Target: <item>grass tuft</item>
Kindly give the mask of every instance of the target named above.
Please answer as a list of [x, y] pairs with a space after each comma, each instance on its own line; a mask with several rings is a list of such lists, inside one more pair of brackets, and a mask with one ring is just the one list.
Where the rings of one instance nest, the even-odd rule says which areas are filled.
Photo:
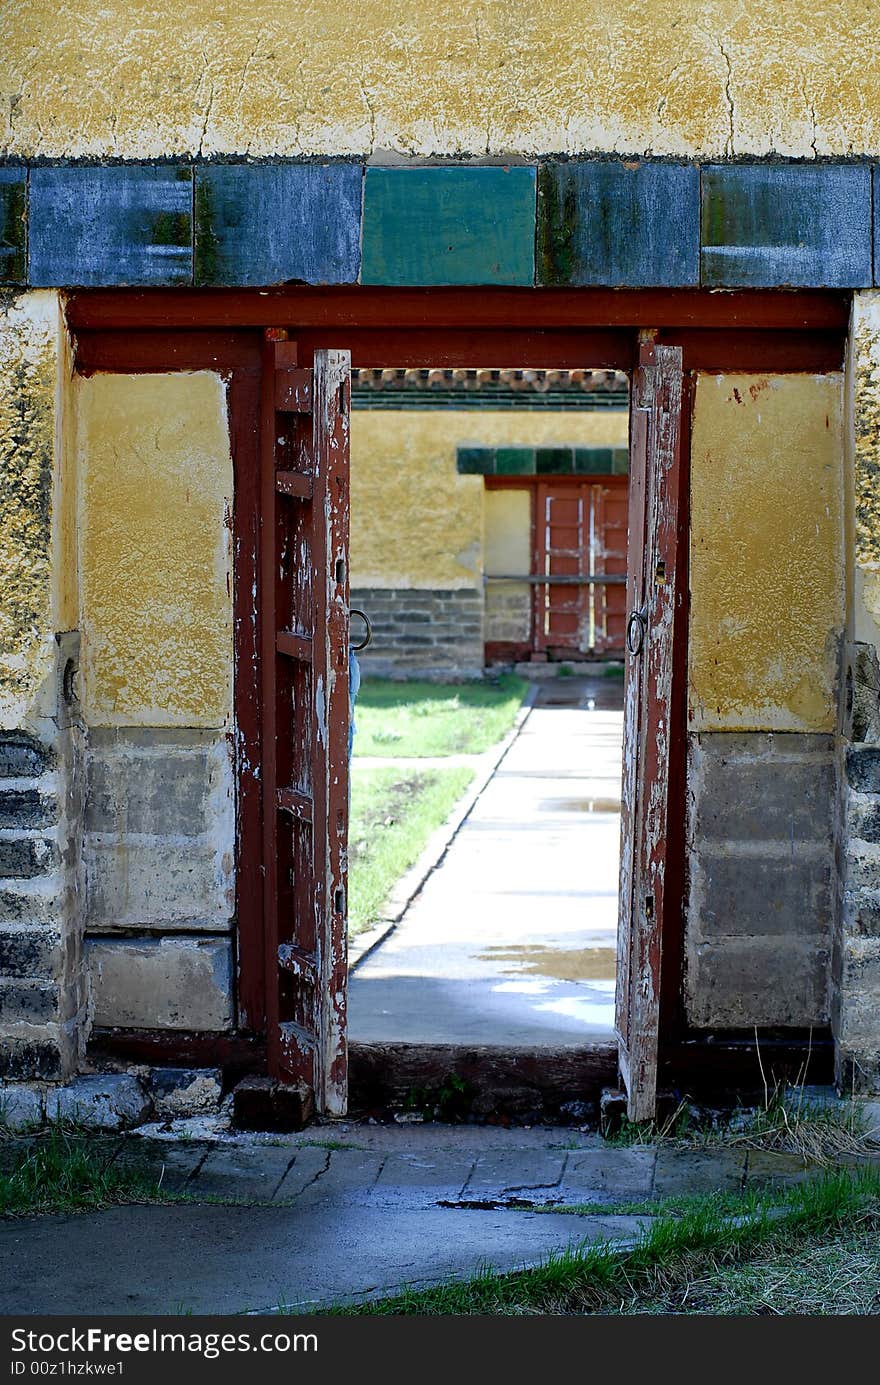
[[438, 769], [412, 772], [401, 769], [358, 769], [356, 762], [353, 768], [349, 857], [349, 933], [354, 937], [378, 920], [395, 883], [415, 863], [433, 832], [444, 823], [474, 777], [472, 771], [465, 768]]
[[7, 1137], [0, 1142], [3, 1170], [0, 1174], [0, 1215], [8, 1216], [52, 1212], [66, 1212], [100, 1208], [123, 1202], [154, 1201], [162, 1197], [157, 1176], [127, 1162], [117, 1162], [118, 1141], [79, 1134], [62, 1126], [55, 1126], [39, 1136], [22, 1139]]
[[528, 686], [525, 681], [512, 675], [503, 675], [495, 681], [450, 685], [416, 681], [398, 682], [382, 679], [364, 679], [356, 700], [354, 756], [429, 757], [481, 753], [496, 744], [512, 726]]

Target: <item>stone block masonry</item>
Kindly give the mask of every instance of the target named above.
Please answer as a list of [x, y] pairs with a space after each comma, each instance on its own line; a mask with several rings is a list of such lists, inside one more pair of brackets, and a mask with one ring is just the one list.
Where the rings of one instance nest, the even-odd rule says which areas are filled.
[[787, 733], [702, 733], [689, 739], [690, 823], [690, 892], [687, 928], [686, 1004], [689, 1021], [698, 1028], [747, 1029], [757, 1026], [804, 1028], [828, 1024], [831, 1004], [830, 969], [836, 893], [835, 865], [836, 771], [834, 738], [830, 735]]
[[0, 1077], [65, 1077], [74, 1071], [81, 1054], [87, 1008], [87, 990], [82, 964], [81, 836], [83, 735], [80, 725], [65, 726], [51, 748], [25, 731], [0, 732], [0, 900]]
[[95, 1024], [155, 1029], [213, 1030], [229, 1028], [233, 1024], [234, 798], [229, 744], [222, 733], [184, 729], [98, 728], [92, 730], [88, 764], [84, 851], [87, 894], [87, 955]]
[[[359, 656], [363, 674], [380, 677], [421, 678], [437, 681], [480, 678], [483, 670], [483, 600], [481, 592], [472, 588], [402, 589], [361, 587], [351, 590], [351, 607], [366, 612], [373, 624], [373, 639], [369, 649]], [[360, 623], [355, 616], [353, 620], [353, 638], [357, 639]]]
[[852, 689], [851, 740], [844, 748], [843, 767], [841, 888], [839, 933], [833, 960], [835, 988], [834, 1025], [837, 1042], [837, 1079], [842, 1092], [873, 1093], [880, 1091], [880, 1047], [878, 1043], [878, 1015], [880, 1011], [880, 706], [880, 665], [875, 647], [859, 642], [851, 647], [850, 684]]

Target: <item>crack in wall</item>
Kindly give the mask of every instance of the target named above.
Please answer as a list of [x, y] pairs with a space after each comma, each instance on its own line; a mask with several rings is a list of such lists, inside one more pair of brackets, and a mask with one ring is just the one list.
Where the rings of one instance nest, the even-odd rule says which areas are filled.
[[725, 154], [733, 156], [735, 152], [735, 107], [731, 87], [733, 74], [731, 60], [723, 42], [719, 40], [719, 48], [726, 67], [726, 74], [724, 84], [724, 94], [727, 106], [728, 118], [728, 136], [725, 146]]

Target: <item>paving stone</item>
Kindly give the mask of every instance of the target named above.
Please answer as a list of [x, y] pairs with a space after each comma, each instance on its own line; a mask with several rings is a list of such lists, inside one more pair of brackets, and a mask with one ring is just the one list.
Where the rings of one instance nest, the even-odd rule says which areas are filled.
[[715, 1191], [737, 1191], [742, 1185], [746, 1162], [746, 1151], [725, 1149], [705, 1151], [675, 1150], [659, 1149], [657, 1153], [652, 1194], [658, 1198], [698, 1194]]
[[367, 168], [364, 199], [362, 283], [390, 285], [480, 285], [501, 284], [531, 286], [534, 281], [535, 168], [515, 167]]
[[386, 1160], [371, 1195], [371, 1201], [410, 1202], [419, 1190], [423, 1190], [427, 1202], [436, 1202], [441, 1200], [454, 1201], [460, 1199], [474, 1167], [474, 1158], [465, 1157], [451, 1157], [447, 1154], [424, 1155], [390, 1155]]
[[294, 1153], [288, 1145], [270, 1145], [248, 1146], [219, 1145], [210, 1151], [189, 1189], [195, 1197], [207, 1195], [237, 1199], [269, 1202], [273, 1198], [294, 1158]]
[[648, 1196], [651, 1192], [656, 1153], [653, 1149], [610, 1148], [606, 1150], [592, 1150], [569, 1154], [562, 1181], [561, 1194], [564, 1202], [605, 1201], [610, 1199]]
[[30, 283], [36, 287], [155, 285], [184, 285], [192, 282], [192, 170], [188, 167], [132, 165], [34, 167], [30, 173], [28, 245]]
[[166, 1191], [177, 1192], [182, 1191], [212, 1147], [204, 1142], [150, 1140], [138, 1137], [123, 1140], [116, 1157], [115, 1164], [144, 1172], [154, 1177]]
[[864, 287], [872, 283], [871, 169], [863, 165], [815, 165], [754, 164], [706, 166], [702, 171], [701, 243], [701, 276], [704, 287]]
[[538, 283], [544, 285], [658, 286], [675, 287], [699, 284], [699, 224], [700, 178], [697, 166], [633, 161], [596, 161], [542, 165], [538, 187]]
[[384, 1157], [381, 1153], [351, 1149], [331, 1149], [314, 1146], [299, 1153], [289, 1175], [278, 1191], [277, 1199], [284, 1201], [295, 1198], [297, 1205], [311, 1205], [324, 1202], [349, 1201], [361, 1202], [368, 1199], [382, 1168]]
[[27, 170], [23, 167], [0, 168], [0, 284], [23, 284], [27, 281], [26, 233]]
[[22, 1131], [42, 1124], [44, 1116], [44, 1098], [42, 1090], [36, 1087], [24, 1084], [0, 1084], [0, 1125], [11, 1131]]
[[195, 196], [196, 218], [195, 276], [197, 285], [266, 285], [294, 281], [312, 284], [355, 283], [360, 268], [360, 230], [363, 172], [360, 162], [331, 164], [215, 165], [197, 167]]
[[559, 1186], [566, 1160], [566, 1153], [546, 1150], [522, 1151], [516, 1150], [480, 1157], [461, 1196], [466, 1200], [494, 1196], [517, 1194], [527, 1197], [530, 1191], [545, 1192]]
[[762, 1183], [783, 1184], [802, 1183], [822, 1176], [822, 1169], [816, 1166], [805, 1165], [803, 1158], [799, 1155], [772, 1151], [749, 1150], [746, 1183]]
[[50, 1121], [68, 1121], [89, 1129], [120, 1130], [137, 1124], [145, 1119], [150, 1111], [150, 1104], [138, 1079], [128, 1073], [109, 1073], [78, 1077], [64, 1085], [49, 1089], [46, 1095], [46, 1118]]

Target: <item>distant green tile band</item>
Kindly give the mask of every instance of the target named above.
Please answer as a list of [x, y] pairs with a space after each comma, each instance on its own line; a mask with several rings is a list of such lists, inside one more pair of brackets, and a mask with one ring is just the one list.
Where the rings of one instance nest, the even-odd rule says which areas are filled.
[[362, 283], [392, 286], [489, 285], [533, 286], [534, 280], [534, 252], [536, 201], [536, 168], [516, 166], [506, 167], [367, 168], [364, 196]]
[[624, 475], [628, 473], [628, 450], [624, 447], [521, 447], [509, 446], [497, 448], [478, 446], [464, 446], [457, 449], [457, 469], [460, 474], [507, 476]]

